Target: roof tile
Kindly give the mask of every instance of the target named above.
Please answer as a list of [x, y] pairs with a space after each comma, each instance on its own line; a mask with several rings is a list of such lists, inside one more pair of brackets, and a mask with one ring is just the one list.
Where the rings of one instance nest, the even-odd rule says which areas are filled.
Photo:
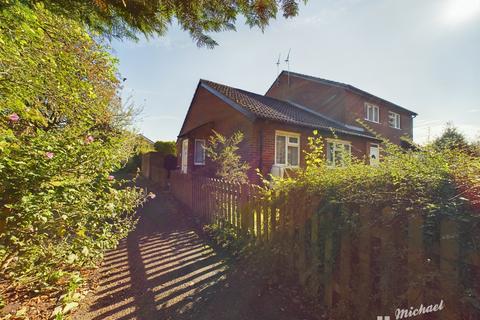
[[306, 110], [289, 102], [257, 94], [210, 81], [206, 80], [201, 80], [201, 84], [205, 85], [214, 90], [238, 105], [246, 111], [257, 118], [270, 120], [317, 129], [332, 130], [338, 132], [371, 138], [375, 138], [371, 133], [350, 128], [338, 122], [328, 118], [316, 112]]

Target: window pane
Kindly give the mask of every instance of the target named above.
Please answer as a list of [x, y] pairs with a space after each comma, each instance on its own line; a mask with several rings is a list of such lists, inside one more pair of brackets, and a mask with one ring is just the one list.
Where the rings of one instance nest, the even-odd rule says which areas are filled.
[[205, 161], [205, 152], [204, 147], [205, 141], [201, 140], [197, 140], [196, 142], [195, 140], [195, 163], [198, 164], [203, 164]]
[[298, 138], [296, 137], [289, 137], [289, 143], [296, 144], [298, 144]]
[[277, 136], [276, 139], [276, 163], [279, 164], [286, 164], [286, 153], [285, 155], [286, 147], [286, 137], [284, 136]]
[[334, 152], [334, 145], [333, 143], [329, 143], [328, 145], [327, 152], [327, 160], [330, 165], [334, 165], [334, 156], [333, 158]]
[[389, 123], [391, 127], [395, 127], [395, 118], [393, 113], [391, 111], [389, 114]]
[[377, 122], [379, 121], [379, 111], [378, 107], [375, 107], [373, 108], [374, 112], [374, 121]]
[[299, 162], [298, 155], [298, 151], [299, 151], [298, 147], [294, 146], [288, 146], [288, 165], [294, 166], [298, 166]]

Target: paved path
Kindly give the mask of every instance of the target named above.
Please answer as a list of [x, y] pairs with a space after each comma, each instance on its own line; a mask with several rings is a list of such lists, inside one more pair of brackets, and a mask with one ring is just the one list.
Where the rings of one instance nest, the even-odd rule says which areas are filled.
[[245, 272], [230, 264], [201, 238], [179, 209], [169, 194], [163, 193], [148, 203], [140, 211], [140, 220], [136, 230], [120, 243], [117, 249], [107, 253], [103, 264], [99, 271], [98, 286], [82, 303], [81, 308], [74, 314], [73, 319], [150, 319], [241, 320], [291, 320], [312, 319], [304, 315], [300, 306], [292, 302], [295, 298], [277, 290], [272, 292], [268, 285], [259, 280], [255, 280]]

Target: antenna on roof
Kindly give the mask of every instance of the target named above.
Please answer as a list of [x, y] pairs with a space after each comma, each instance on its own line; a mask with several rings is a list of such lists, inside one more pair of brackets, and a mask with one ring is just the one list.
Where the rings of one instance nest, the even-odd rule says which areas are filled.
[[290, 56], [291, 48], [290, 48], [286, 59], [285, 61], [287, 65], [287, 69], [288, 73], [287, 71], [288, 87], [290, 84]]
[[279, 83], [278, 75], [279, 77], [280, 71], [280, 62], [281, 54], [279, 54], [278, 59], [276, 63], [277, 69], [277, 87]]

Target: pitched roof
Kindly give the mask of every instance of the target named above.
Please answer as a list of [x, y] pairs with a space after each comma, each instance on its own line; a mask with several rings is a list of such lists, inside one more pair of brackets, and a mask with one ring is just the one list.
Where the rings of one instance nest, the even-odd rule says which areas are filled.
[[309, 109], [293, 103], [257, 94], [210, 81], [206, 80], [201, 80], [200, 85], [246, 116], [252, 119], [260, 119], [271, 120], [310, 128], [330, 131], [332, 129], [336, 132], [376, 139], [372, 134], [361, 128], [354, 128], [336, 121]]
[[389, 105], [415, 116], [418, 114], [414, 112], [396, 104], [384, 99], [367, 92], [351, 85], [343, 83], [316, 77], [294, 72], [288, 71], [283, 70], [280, 75], [289, 73], [291, 77], [292, 76], [301, 78], [307, 80], [317, 82], [323, 84], [342, 88], [363, 96], [376, 99], [381, 101]]

